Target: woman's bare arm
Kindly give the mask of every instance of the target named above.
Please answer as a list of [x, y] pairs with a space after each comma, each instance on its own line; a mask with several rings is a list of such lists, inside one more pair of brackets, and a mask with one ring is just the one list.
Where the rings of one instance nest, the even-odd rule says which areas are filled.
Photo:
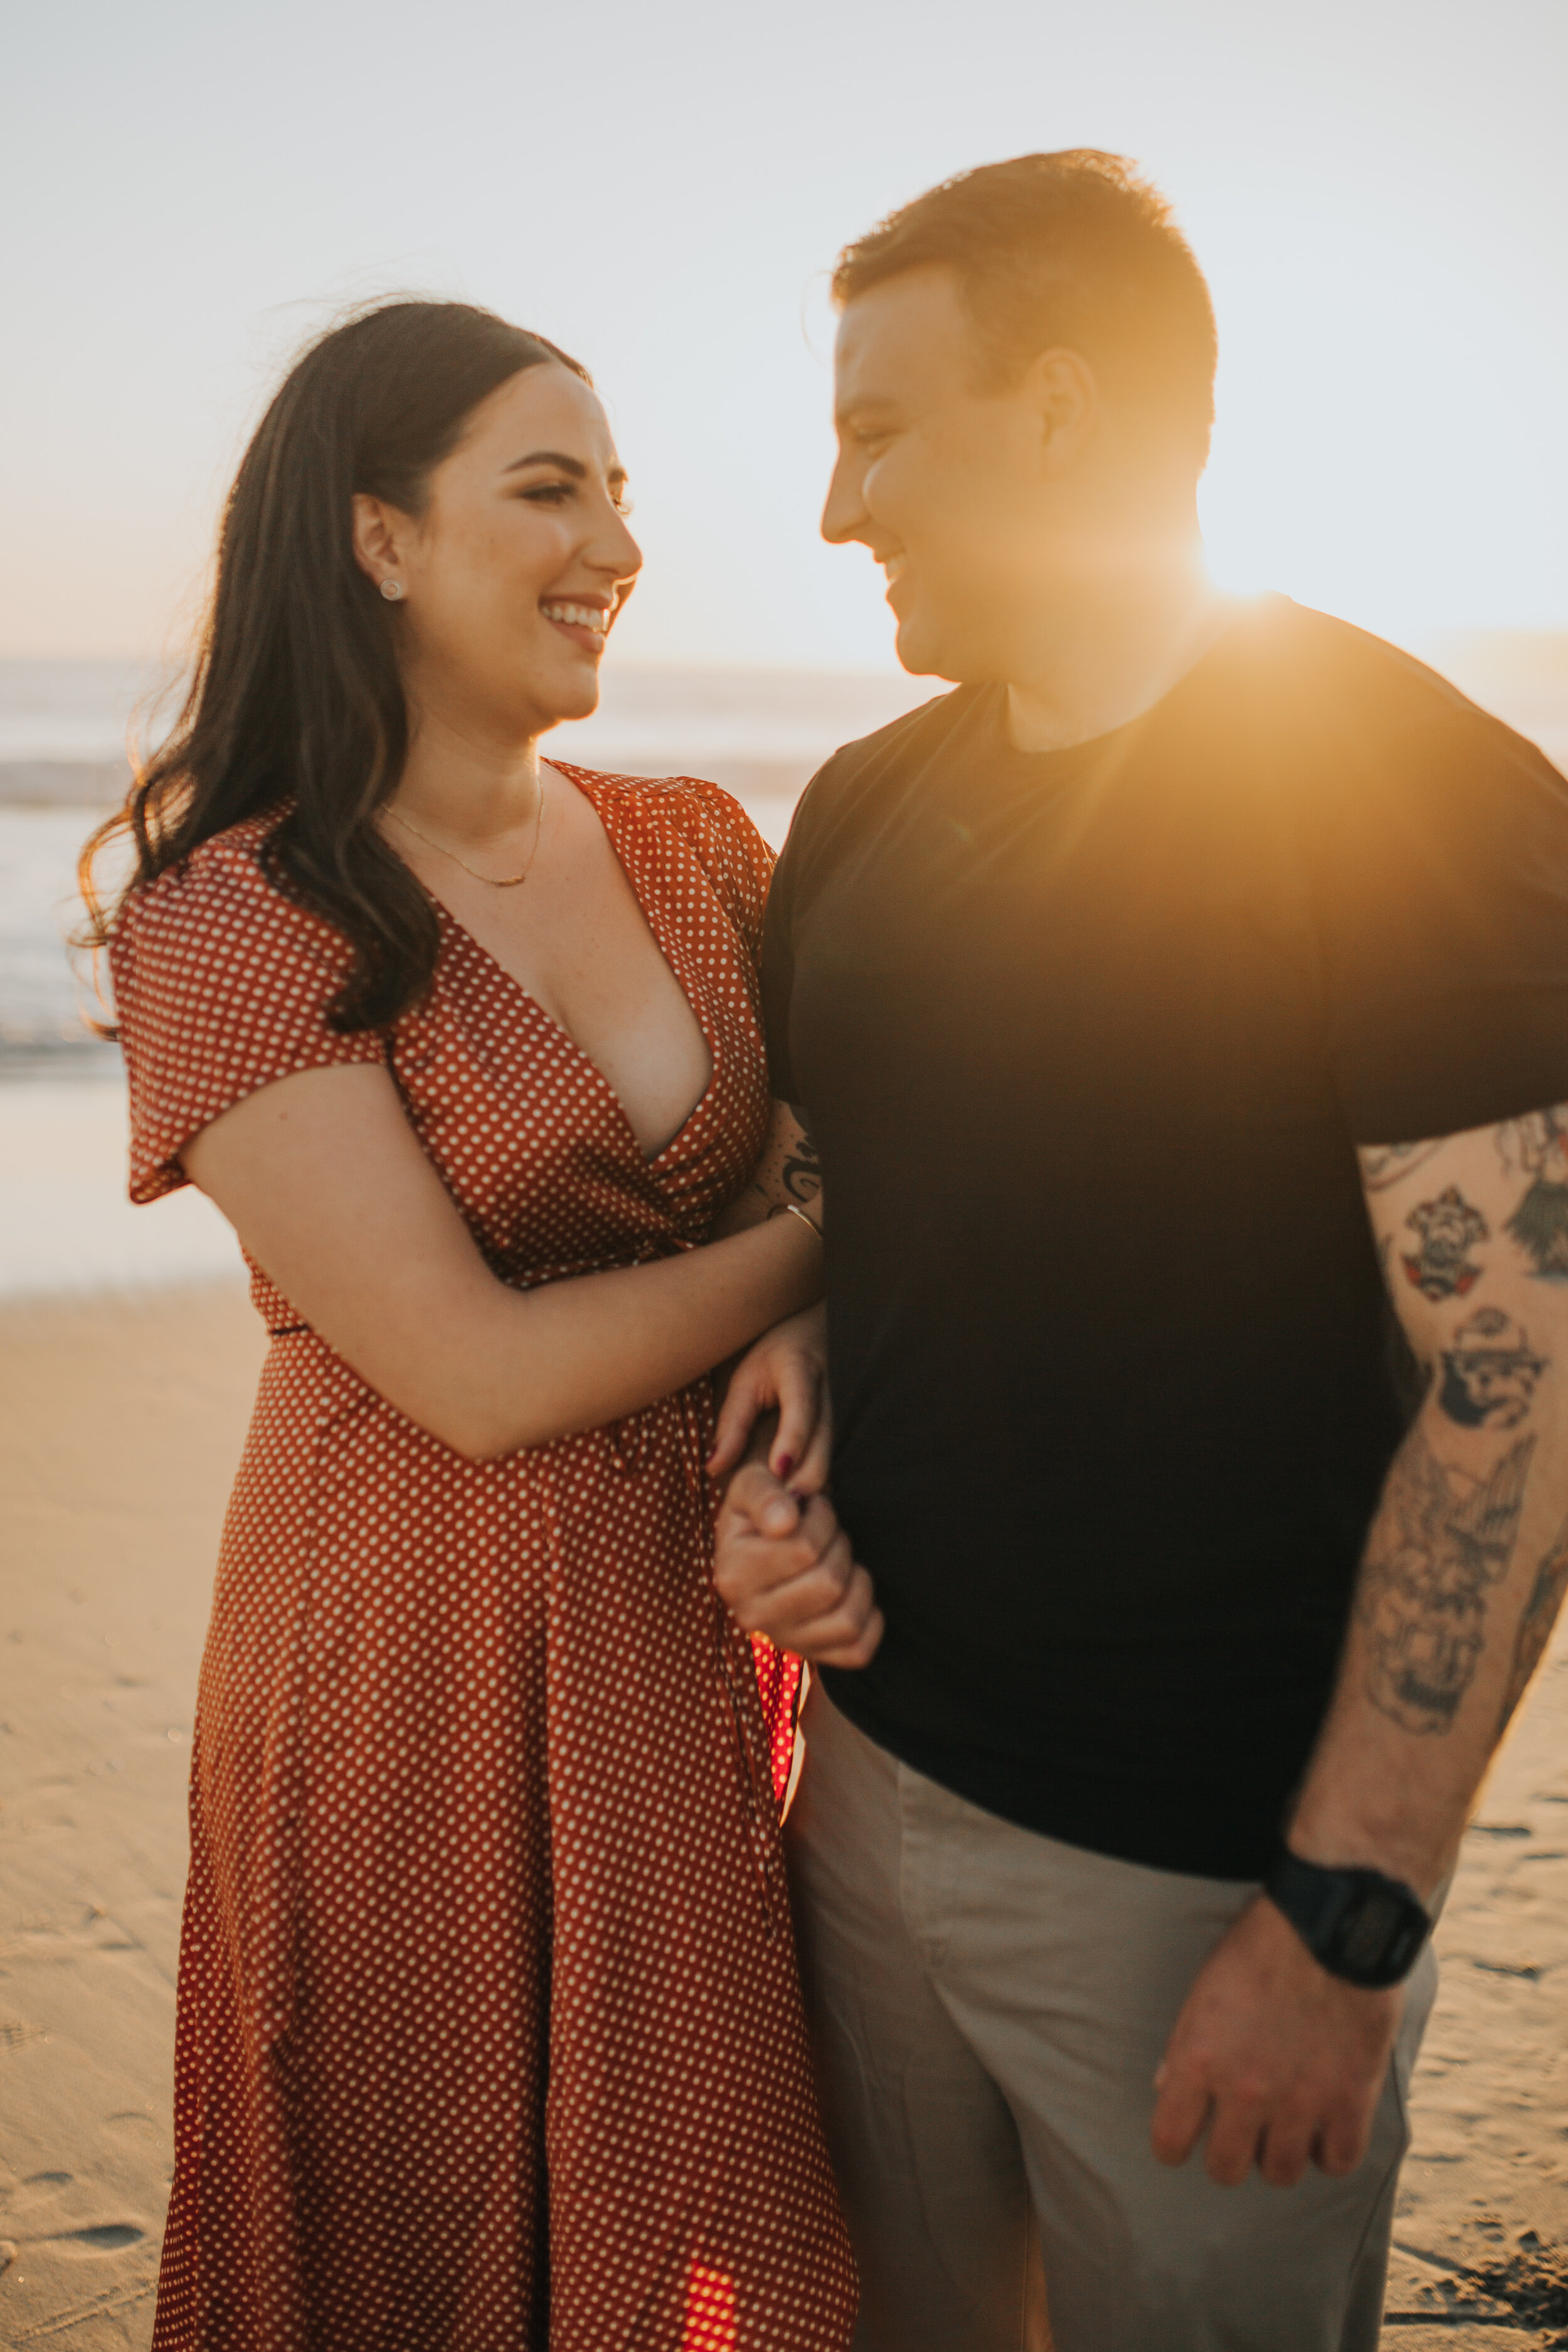
[[670, 1394], [819, 1295], [821, 1248], [798, 1217], [778, 1215], [706, 1248], [668, 1259], [517, 1292], [491, 1275], [445, 1186], [418, 1143], [385, 1070], [363, 1065], [299, 1073], [271, 1084], [225, 1112], [184, 1148], [185, 1173], [223, 1210], [253, 1258], [328, 1344], [398, 1411], [464, 1455], [488, 1459], [603, 1423]]

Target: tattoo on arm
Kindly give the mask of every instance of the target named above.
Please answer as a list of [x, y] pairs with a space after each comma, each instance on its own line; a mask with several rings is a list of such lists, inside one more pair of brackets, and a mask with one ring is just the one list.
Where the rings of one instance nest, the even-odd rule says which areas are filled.
[[802, 1107], [791, 1104], [791, 1109], [801, 1129], [801, 1139], [794, 1153], [785, 1159], [780, 1177], [785, 1192], [792, 1201], [802, 1203], [815, 1198], [822, 1187], [822, 1173], [819, 1157]]
[[[782, 1213], [786, 1202], [803, 1206], [821, 1195], [824, 1181], [817, 1151], [798, 1106], [776, 1104], [773, 1129], [764, 1150], [752, 1170], [743, 1197], [760, 1202], [768, 1217]], [[786, 1108], [790, 1118], [782, 1117]]]
[[1551, 1360], [1535, 1353], [1521, 1328], [1500, 1310], [1489, 1307], [1478, 1309], [1456, 1332], [1453, 1344], [1441, 1351], [1443, 1376], [1436, 1399], [1441, 1409], [1456, 1424], [1471, 1428], [1511, 1429], [1518, 1425], [1531, 1411], [1535, 1385]]
[[1363, 1183], [1368, 1191], [1384, 1191], [1413, 1172], [1441, 1149], [1447, 1138], [1435, 1139], [1394, 1144], [1360, 1147], [1358, 1153]]
[[1432, 1302], [1467, 1294], [1479, 1277], [1483, 1269], [1469, 1259], [1468, 1252], [1478, 1243], [1491, 1237], [1485, 1217], [1463, 1198], [1457, 1186], [1450, 1185], [1434, 1200], [1419, 1204], [1404, 1222], [1416, 1235], [1420, 1245], [1415, 1255], [1402, 1254], [1402, 1263], [1408, 1281]]
[[1531, 1259], [1537, 1278], [1558, 1282], [1568, 1281], [1568, 1105], [1560, 1105], [1500, 1124], [1494, 1132], [1497, 1147], [1506, 1171], [1526, 1174], [1532, 1181], [1505, 1228]]
[[1505, 1576], [1513, 1554], [1534, 1437], [1521, 1439], [1484, 1481], [1471, 1481], [1444, 1467], [1416, 1429], [1395, 1459], [1373, 1528], [1356, 1609], [1368, 1649], [1367, 1694], [1378, 1709], [1414, 1735], [1442, 1735], [1450, 1730], [1482, 1653], [1487, 1590]]
[[1500, 1738], [1524, 1695], [1547, 1645], [1568, 1586], [1568, 1523], [1566, 1519], [1540, 1562], [1519, 1626], [1508, 1684], [1499, 1715], [1497, 1735]]

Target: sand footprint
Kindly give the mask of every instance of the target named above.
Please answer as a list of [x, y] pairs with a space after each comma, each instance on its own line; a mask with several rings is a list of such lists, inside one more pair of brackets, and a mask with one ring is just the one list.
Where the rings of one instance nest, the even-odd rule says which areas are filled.
[[33, 2242], [51, 2245], [65, 2255], [75, 2258], [99, 2256], [119, 2252], [143, 2241], [148, 2233], [141, 2227], [126, 2221], [86, 2227], [69, 2231], [55, 2233]]
[[93, 2258], [118, 2253], [142, 2242], [148, 2234], [143, 2226], [124, 2221], [68, 2228], [16, 2229], [33, 2210], [50, 2203], [74, 2185], [74, 2177], [66, 2171], [45, 2171], [22, 2179], [5, 2201], [5, 2217], [8, 2229], [16, 2233], [3, 2242], [13, 2249], [10, 2259], [16, 2259], [16, 2247], [51, 2247], [68, 2258]]
[[73, 2176], [66, 2171], [44, 2171], [24, 2178], [12, 2191], [5, 2202], [12, 2210], [22, 2210], [44, 2201], [72, 2185]]

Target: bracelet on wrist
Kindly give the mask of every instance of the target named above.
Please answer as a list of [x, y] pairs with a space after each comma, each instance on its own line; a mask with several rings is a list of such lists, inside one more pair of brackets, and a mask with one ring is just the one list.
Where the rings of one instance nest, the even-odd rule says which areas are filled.
[[822, 1229], [807, 1213], [804, 1209], [792, 1202], [785, 1202], [773, 1213], [788, 1214], [796, 1218], [809, 1229], [820, 1243], [824, 1238]]

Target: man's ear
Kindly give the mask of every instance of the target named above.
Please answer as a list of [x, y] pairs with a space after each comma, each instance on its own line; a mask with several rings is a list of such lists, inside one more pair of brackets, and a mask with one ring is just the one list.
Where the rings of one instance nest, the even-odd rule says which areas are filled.
[[1103, 399], [1093, 370], [1080, 352], [1062, 346], [1043, 352], [1031, 362], [1022, 388], [1039, 418], [1041, 462], [1047, 473], [1058, 477], [1075, 464], [1099, 425]]
[[359, 567], [378, 588], [384, 580], [402, 577], [410, 533], [410, 519], [387, 502], [365, 494], [353, 495], [353, 542], [355, 560]]

